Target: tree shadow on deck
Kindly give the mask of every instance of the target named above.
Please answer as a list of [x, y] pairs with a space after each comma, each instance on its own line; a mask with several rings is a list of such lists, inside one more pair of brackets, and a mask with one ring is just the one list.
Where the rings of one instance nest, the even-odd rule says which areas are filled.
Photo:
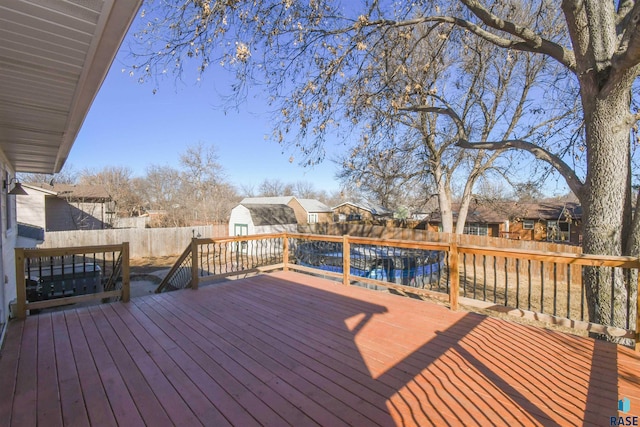
[[[205, 318], [234, 332], [237, 337], [229, 342], [261, 364], [271, 367], [271, 373], [323, 407], [331, 409], [336, 417], [349, 424], [376, 423], [382, 425], [470, 424], [555, 425], [591, 423], [602, 424], [617, 414], [618, 382], [616, 346], [506, 322], [471, 313], [454, 313], [445, 308], [414, 301], [401, 303], [370, 291], [354, 292], [333, 284], [325, 290], [270, 276], [262, 275], [220, 287], [210, 298], [195, 293], [189, 297], [199, 306], [195, 320], [206, 323]], [[323, 420], [313, 417], [313, 405], [300, 396], [297, 405], [317, 422]]]

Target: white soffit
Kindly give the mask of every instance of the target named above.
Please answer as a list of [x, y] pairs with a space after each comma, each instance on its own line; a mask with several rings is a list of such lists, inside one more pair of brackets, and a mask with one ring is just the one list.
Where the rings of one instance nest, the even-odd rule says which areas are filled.
[[103, 81], [142, 0], [0, 0], [0, 148], [15, 170], [21, 172], [56, 173], [62, 168], [87, 113]]

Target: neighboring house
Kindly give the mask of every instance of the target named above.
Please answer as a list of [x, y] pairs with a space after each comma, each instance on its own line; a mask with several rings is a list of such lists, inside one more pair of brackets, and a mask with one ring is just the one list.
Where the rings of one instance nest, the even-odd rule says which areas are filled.
[[298, 224], [324, 223], [332, 221], [332, 210], [326, 205], [315, 199], [304, 199], [291, 196], [285, 196], [281, 197], [255, 197], [245, 198], [239, 203], [244, 205], [251, 204], [260, 204], [264, 205], [273, 204], [282, 204], [291, 207], [294, 211]]
[[365, 221], [381, 220], [393, 218], [393, 213], [391, 210], [365, 202], [359, 203], [346, 202], [332, 208], [334, 221], [337, 222]]
[[[463, 233], [464, 234], [494, 237], [502, 237], [501, 234], [508, 226], [508, 215], [493, 207], [475, 203], [472, 203], [468, 211]], [[442, 231], [440, 211], [430, 213], [428, 220], [428, 229], [434, 231]], [[459, 204], [452, 204], [454, 229], [458, 218]]]
[[525, 240], [550, 241], [578, 244], [582, 242], [582, 207], [576, 202], [541, 202], [539, 203], [519, 203], [511, 221], [508, 232], [510, 238], [516, 238]]
[[239, 236], [287, 232], [297, 232], [297, 220], [294, 210], [290, 206], [283, 204], [241, 204], [232, 209], [229, 221], [229, 236]]
[[[481, 201], [470, 205], [463, 233], [467, 234], [523, 240], [546, 241], [580, 244], [582, 237], [581, 222], [582, 210], [579, 204], [571, 202], [545, 202], [531, 203], [509, 202], [487, 202]], [[428, 220], [428, 229], [435, 231], [442, 231], [439, 212], [430, 213]], [[457, 219], [459, 205], [453, 204], [454, 226]]]
[[142, 0], [96, 0], [89, 2], [48, 2], [0, 0], [3, 28], [0, 32], [0, 62], [1, 66], [0, 91], [0, 181], [4, 184], [0, 188], [0, 279], [0, 336], [4, 336], [1, 325], [8, 319], [10, 302], [16, 298], [15, 251], [20, 231], [16, 220], [16, 200], [24, 196], [8, 194], [14, 187], [16, 171], [49, 174], [58, 173], [64, 165], [85, 117], [105, 77], [121, 43], [140, 5]]
[[18, 221], [23, 223], [41, 227], [48, 231], [83, 230], [88, 230], [109, 228], [113, 218], [113, 204], [110, 196], [102, 186], [94, 185], [75, 185], [59, 184], [51, 185], [42, 183], [36, 184], [26, 184], [21, 184], [28, 194], [17, 198], [17, 209]]

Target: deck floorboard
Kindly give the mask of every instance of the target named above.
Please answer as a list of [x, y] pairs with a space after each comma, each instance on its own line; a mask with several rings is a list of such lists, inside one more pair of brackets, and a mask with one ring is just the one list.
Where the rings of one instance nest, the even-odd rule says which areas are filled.
[[[517, 425], [610, 425], [610, 417], [640, 415], [640, 355], [624, 347], [461, 311], [455, 313], [440, 305], [342, 284], [294, 272], [277, 272], [189, 290], [134, 298], [129, 304], [114, 303], [40, 314], [10, 323], [0, 355], [0, 417], [12, 426], [61, 425], [127, 426], [202, 425], [272, 426]], [[630, 398], [631, 412], [617, 413], [618, 399]]]

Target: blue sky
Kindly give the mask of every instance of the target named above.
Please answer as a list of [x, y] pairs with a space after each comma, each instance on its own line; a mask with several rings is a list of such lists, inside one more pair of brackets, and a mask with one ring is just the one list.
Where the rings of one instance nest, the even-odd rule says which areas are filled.
[[313, 183], [316, 189], [337, 190], [340, 185], [334, 180], [336, 165], [328, 160], [315, 167], [300, 167], [297, 159], [290, 163], [291, 152], [284, 150], [277, 142], [264, 139], [272, 130], [264, 107], [258, 99], [250, 99], [247, 105], [241, 105], [238, 111], [225, 111], [220, 106], [222, 102], [214, 86], [222, 86], [229, 77], [223, 71], [212, 68], [200, 84], [194, 81], [176, 82], [170, 77], [159, 82], [159, 90], [154, 96], [152, 83], [140, 84], [125, 71], [128, 41], [126, 39], [87, 116], [67, 161], [76, 172], [84, 169], [99, 170], [106, 166], [125, 166], [130, 168], [136, 176], [144, 176], [147, 167], [152, 164], [179, 167], [178, 157], [188, 146], [200, 143], [215, 146], [228, 180], [239, 188], [243, 185], [257, 187], [265, 179], [277, 179], [285, 183], [304, 181]]

